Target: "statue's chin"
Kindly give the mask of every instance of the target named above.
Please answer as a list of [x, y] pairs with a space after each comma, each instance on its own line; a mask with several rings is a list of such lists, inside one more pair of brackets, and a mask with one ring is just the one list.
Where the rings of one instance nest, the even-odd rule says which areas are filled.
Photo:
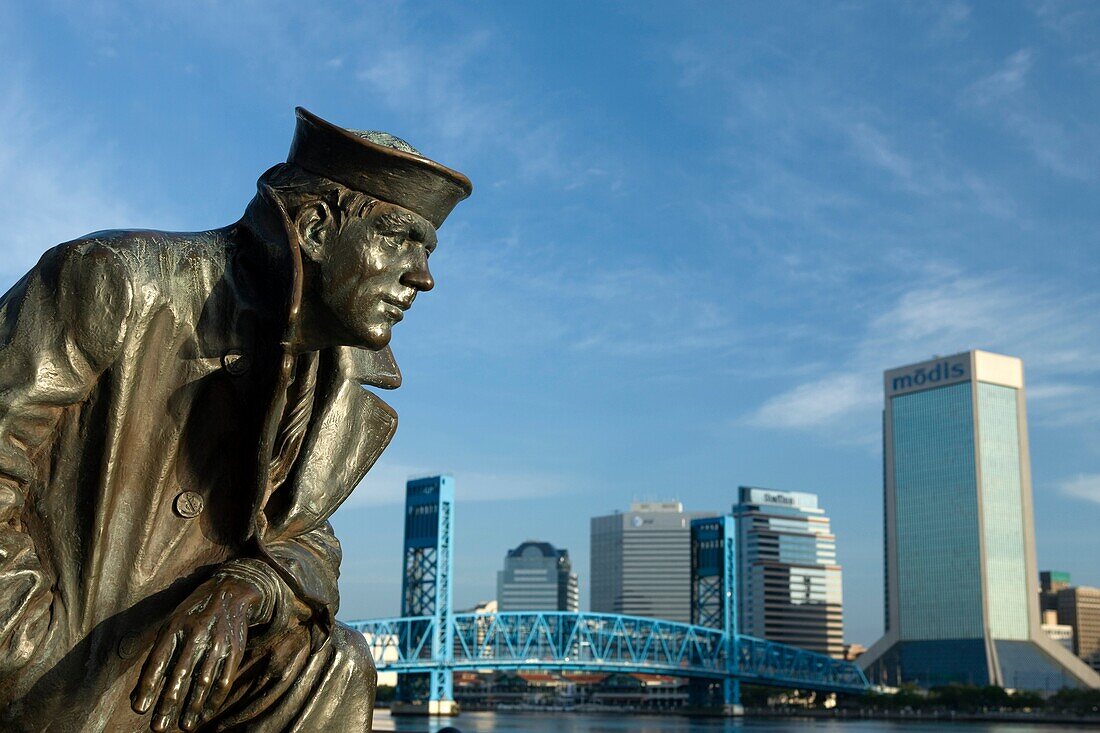
[[385, 348], [390, 342], [392, 333], [390, 325], [372, 325], [364, 329], [352, 333], [355, 335], [354, 343], [350, 344], [357, 347], [375, 351]]

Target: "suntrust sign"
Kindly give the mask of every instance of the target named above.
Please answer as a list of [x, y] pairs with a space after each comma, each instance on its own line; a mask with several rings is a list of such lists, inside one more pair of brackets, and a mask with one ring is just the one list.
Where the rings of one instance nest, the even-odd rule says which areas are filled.
[[965, 353], [949, 357], [934, 360], [889, 371], [885, 375], [885, 388], [887, 397], [966, 381], [970, 378], [970, 353]]
[[740, 487], [741, 502], [753, 504], [768, 504], [813, 509], [817, 508], [817, 495], [803, 492], [791, 492], [749, 487]]

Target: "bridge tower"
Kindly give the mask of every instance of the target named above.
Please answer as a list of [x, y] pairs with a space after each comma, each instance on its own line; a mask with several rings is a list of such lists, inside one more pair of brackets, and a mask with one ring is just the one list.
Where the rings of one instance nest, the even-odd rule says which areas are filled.
[[437, 666], [427, 675], [406, 674], [399, 677], [397, 699], [403, 703], [419, 703], [426, 700], [428, 715], [457, 715], [457, 707], [453, 695], [453, 648], [452, 599], [454, 478], [445, 474], [408, 480], [406, 488], [401, 617], [425, 617], [424, 625], [431, 623], [432, 634], [430, 654]]
[[[691, 523], [691, 624], [723, 630], [726, 646], [725, 655], [730, 669], [734, 666], [737, 643], [737, 543], [736, 520], [729, 515], [694, 519]], [[740, 683], [736, 677], [728, 676], [721, 683], [721, 704], [727, 714], [741, 714]], [[713, 704], [713, 695], [710, 683], [697, 679], [693, 684], [693, 702], [698, 705]]]

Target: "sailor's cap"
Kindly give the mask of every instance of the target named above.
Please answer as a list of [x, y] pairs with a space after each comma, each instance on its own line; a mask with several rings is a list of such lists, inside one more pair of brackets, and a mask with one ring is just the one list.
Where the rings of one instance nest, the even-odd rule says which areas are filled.
[[[402, 206], [422, 216], [438, 228], [457, 204], [470, 195], [473, 186], [466, 176], [421, 155], [398, 139], [383, 133], [364, 133], [337, 127], [299, 106], [296, 110], [297, 124], [287, 161], [305, 170], [384, 201]], [[391, 144], [382, 144], [372, 141], [371, 137]]]

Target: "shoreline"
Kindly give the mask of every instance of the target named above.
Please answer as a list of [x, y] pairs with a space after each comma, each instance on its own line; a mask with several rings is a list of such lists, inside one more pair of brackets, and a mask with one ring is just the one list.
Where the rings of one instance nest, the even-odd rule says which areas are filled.
[[[901, 722], [948, 722], [971, 723], [992, 722], [1015, 723], [1039, 723], [1057, 725], [1090, 726], [1100, 728], [1100, 714], [1081, 716], [1068, 713], [1013, 712], [914, 711], [836, 710], [805, 710], [782, 708], [746, 708], [741, 718], [774, 719], [854, 720], [881, 720]], [[462, 706], [462, 713], [483, 712], [537, 714], [552, 714], [573, 713], [589, 715], [620, 715], [627, 713], [631, 715], [653, 717], [728, 717], [712, 711], [684, 709], [674, 710], [626, 709], [621, 707], [506, 705], [493, 707], [483, 706]], [[379, 705], [378, 710], [390, 710]]]

